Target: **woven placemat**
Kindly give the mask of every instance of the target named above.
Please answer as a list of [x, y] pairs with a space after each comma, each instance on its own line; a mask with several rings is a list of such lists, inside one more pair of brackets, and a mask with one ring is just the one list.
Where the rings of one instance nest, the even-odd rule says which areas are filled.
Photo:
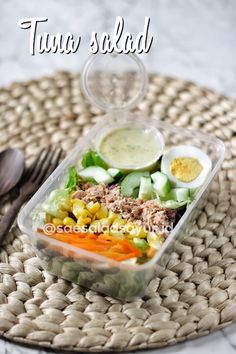
[[[41, 346], [78, 351], [126, 351], [170, 345], [187, 339], [204, 335], [215, 329], [223, 327], [236, 319], [236, 145], [236, 102], [185, 81], [158, 76], [151, 76], [147, 95], [137, 109], [147, 116], [167, 120], [171, 123], [211, 133], [223, 140], [226, 144], [227, 152], [223, 167], [212, 186], [206, 206], [193, 226], [188, 237], [176, 252], [172, 254], [172, 259], [159, 277], [151, 281], [144, 298], [132, 303], [122, 303], [52, 276], [42, 270], [27, 236], [21, 233], [17, 227], [13, 227], [0, 252], [0, 329], [2, 336], [14, 341]], [[24, 83], [16, 83], [0, 90], [0, 148], [4, 149], [8, 146], [21, 148], [29, 161], [44, 146], [50, 143], [60, 144], [67, 153], [74, 145], [82, 134], [86, 133], [102, 113], [86, 102], [81, 93], [79, 86], [79, 75], [63, 72], [50, 77], [46, 77]], [[5, 212], [10, 204], [12, 195], [1, 200], [1, 213]]]

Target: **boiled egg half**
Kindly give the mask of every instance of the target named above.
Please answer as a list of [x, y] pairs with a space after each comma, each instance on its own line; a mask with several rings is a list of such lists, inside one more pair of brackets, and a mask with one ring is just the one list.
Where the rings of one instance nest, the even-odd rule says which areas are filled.
[[163, 155], [161, 163], [161, 171], [167, 175], [169, 179], [176, 187], [180, 187], [194, 189], [199, 188], [204, 182], [212, 168], [212, 163], [209, 157], [201, 150], [193, 146], [186, 145], [182, 145], [171, 148]]

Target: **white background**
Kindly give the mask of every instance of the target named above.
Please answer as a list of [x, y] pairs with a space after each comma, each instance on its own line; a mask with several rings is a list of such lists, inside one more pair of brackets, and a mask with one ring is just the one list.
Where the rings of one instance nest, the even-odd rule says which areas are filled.
[[[23, 80], [52, 72], [58, 69], [79, 70], [89, 54], [89, 43], [91, 31], [113, 33], [116, 16], [121, 15], [125, 20], [125, 30], [134, 35], [143, 30], [144, 16], [151, 17], [150, 32], [154, 37], [153, 45], [149, 53], [140, 55], [149, 71], [185, 78], [229, 95], [236, 97], [236, 0], [230, 0], [124, 0], [23, 0], [0, 0], [0, 85], [4, 85], [14, 80]], [[22, 30], [17, 25], [18, 20], [26, 17], [48, 17], [48, 23], [39, 24], [38, 33], [49, 32], [53, 34], [70, 32], [83, 35], [80, 47], [76, 54], [38, 54], [32, 57], [29, 53], [29, 30]]]

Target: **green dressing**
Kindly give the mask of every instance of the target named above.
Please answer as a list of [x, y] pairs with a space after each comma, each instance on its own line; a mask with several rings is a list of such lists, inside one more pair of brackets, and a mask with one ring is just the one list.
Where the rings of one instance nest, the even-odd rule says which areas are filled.
[[158, 137], [154, 133], [144, 129], [134, 128], [129, 128], [125, 127], [127, 128], [116, 129], [112, 131], [103, 138], [99, 146], [99, 150], [103, 157], [108, 161], [115, 166], [126, 168], [137, 168], [145, 166], [153, 162], [159, 158], [160, 154], [160, 143]]

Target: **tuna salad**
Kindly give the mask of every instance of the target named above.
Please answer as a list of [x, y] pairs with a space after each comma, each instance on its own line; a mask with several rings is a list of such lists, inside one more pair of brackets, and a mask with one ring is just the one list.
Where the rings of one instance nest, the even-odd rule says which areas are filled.
[[141, 226], [150, 231], [154, 230], [160, 234], [166, 237], [169, 231], [172, 230], [176, 219], [176, 211], [158, 206], [157, 201], [128, 197], [126, 197], [121, 193], [119, 184], [114, 184], [109, 187], [109, 186], [103, 183], [96, 185], [89, 183], [78, 185], [78, 190], [72, 196], [73, 198], [83, 200], [86, 204], [99, 202], [101, 206], [118, 214], [124, 219], [131, 222], [135, 222], [135, 224]]
[[[34, 224], [38, 233], [69, 245], [114, 261], [137, 265], [147, 262], [157, 253], [193, 199], [198, 187], [209, 171], [209, 166], [207, 158], [204, 153], [194, 147], [188, 147], [189, 156], [181, 155], [187, 150], [180, 146], [166, 152], [149, 170], [142, 170], [124, 171], [107, 164], [95, 150], [88, 150], [83, 156], [78, 166], [70, 166], [68, 176], [64, 186], [58, 189], [53, 190], [34, 215]], [[52, 251], [63, 253], [66, 258], [68, 252], [51, 244], [47, 247]], [[77, 257], [75, 252], [72, 257]]]

